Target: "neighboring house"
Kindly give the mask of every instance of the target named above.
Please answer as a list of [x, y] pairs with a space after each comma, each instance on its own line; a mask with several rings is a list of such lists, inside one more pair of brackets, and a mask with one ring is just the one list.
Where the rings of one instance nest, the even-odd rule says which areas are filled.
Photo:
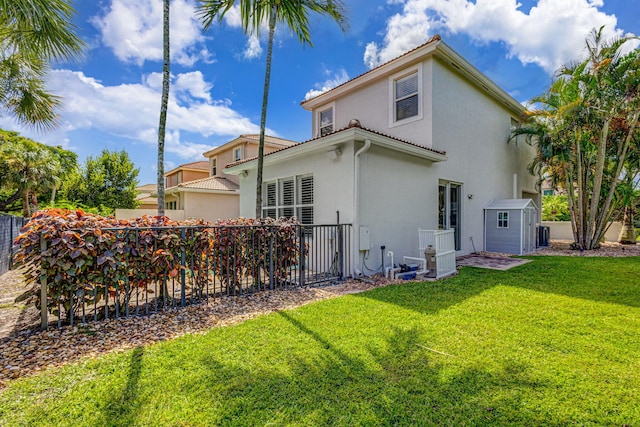
[[[228, 164], [256, 156], [258, 152], [259, 135], [240, 135], [231, 141], [204, 153], [208, 160], [180, 166], [167, 174], [167, 183], [165, 191], [165, 197], [167, 210], [175, 209], [184, 211], [184, 218], [200, 218], [213, 222], [219, 219], [235, 218], [239, 216], [239, 193], [238, 176], [224, 174], [223, 169]], [[271, 136], [265, 136], [265, 153], [270, 153], [296, 144], [296, 142]]]
[[139, 203], [137, 209], [157, 209], [157, 184], [146, 184], [136, 188], [137, 195], [135, 200]]
[[182, 184], [209, 177], [209, 163], [207, 160], [203, 160], [180, 165], [166, 173], [165, 174], [165, 210], [176, 210], [180, 209], [180, 201], [178, 195], [167, 191]]
[[[264, 159], [263, 215], [297, 215], [303, 223], [330, 224], [338, 222], [353, 224], [353, 271], [367, 274], [380, 270], [382, 247], [395, 253], [396, 257], [418, 255], [418, 229], [455, 229], [455, 251], [461, 255], [484, 249], [484, 206], [493, 199], [530, 199], [539, 207], [540, 201], [535, 178], [528, 173], [527, 166], [534, 154], [534, 149], [521, 141], [509, 142], [511, 130], [525, 109], [521, 105], [436, 36], [426, 43], [329, 91], [302, 103], [303, 107], [311, 112], [313, 139], [268, 155]], [[225, 171], [240, 178], [240, 216], [254, 216], [256, 160], [248, 159], [231, 164]]]

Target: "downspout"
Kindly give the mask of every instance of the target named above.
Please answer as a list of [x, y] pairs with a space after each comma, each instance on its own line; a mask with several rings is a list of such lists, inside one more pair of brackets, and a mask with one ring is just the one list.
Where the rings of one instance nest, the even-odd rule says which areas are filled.
[[518, 175], [519, 174], [515, 173], [513, 175], [513, 199], [519, 199], [518, 194]]
[[356, 261], [354, 272], [357, 275], [363, 271], [358, 268], [359, 266], [360, 239], [359, 220], [359, 190], [360, 160], [360, 156], [369, 150], [371, 146], [371, 140], [366, 138], [364, 146], [357, 151], [354, 156], [354, 181], [353, 204], [353, 216], [354, 248], [354, 259]]

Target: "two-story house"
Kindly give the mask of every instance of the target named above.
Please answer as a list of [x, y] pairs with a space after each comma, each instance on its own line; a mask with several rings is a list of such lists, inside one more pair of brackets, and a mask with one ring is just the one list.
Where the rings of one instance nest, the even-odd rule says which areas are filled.
[[[167, 210], [175, 209], [184, 211], [184, 218], [200, 218], [213, 222], [219, 219], [235, 218], [239, 216], [239, 192], [238, 177], [223, 172], [224, 167], [228, 164], [256, 156], [258, 152], [259, 135], [248, 134], [240, 136], [220, 146], [214, 148], [204, 153], [207, 160], [180, 166], [166, 174], [166, 181], [165, 198]], [[296, 144], [296, 142], [271, 136], [265, 136], [265, 153], [270, 153]]]
[[[535, 150], [522, 141], [510, 141], [511, 130], [525, 110], [519, 103], [436, 36], [426, 43], [335, 88], [301, 103], [312, 115], [312, 139], [295, 146], [264, 156], [263, 215], [279, 216], [294, 213], [305, 223], [328, 224], [339, 222], [353, 224], [353, 247], [354, 270], [366, 273], [379, 270], [381, 246], [398, 254], [415, 256], [418, 248], [418, 229], [454, 229], [456, 254], [461, 255], [484, 249], [485, 237], [484, 222], [485, 206], [496, 199], [530, 199], [540, 207], [535, 178], [528, 173], [527, 166]], [[240, 215], [253, 216], [255, 195], [256, 160], [246, 160], [230, 165], [226, 172], [240, 177]], [[509, 223], [502, 220], [501, 226], [508, 227]]]

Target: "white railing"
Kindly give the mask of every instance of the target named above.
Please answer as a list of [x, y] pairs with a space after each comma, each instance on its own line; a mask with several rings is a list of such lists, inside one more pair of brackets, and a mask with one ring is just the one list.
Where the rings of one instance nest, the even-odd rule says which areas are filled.
[[436, 254], [436, 278], [444, 277], [456, 273], [454, 230], [427, 230], [419, 229], [419, 256], [424, 256], [425, 249], [429, 246], [434, 247]]

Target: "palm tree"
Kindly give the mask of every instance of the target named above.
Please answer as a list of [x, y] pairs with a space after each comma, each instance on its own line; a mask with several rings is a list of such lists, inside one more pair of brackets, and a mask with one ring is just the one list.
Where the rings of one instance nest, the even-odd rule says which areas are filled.
[[166, 121], [170, 83], [170, 31], [169, 27], [170, 7], [170, 0], [164, 0], [163, 15], [163, 78], [161, 106], [158, 135], [158, 148], [157, 171], [158, 216], [164, 216], [165, 212], [164, 164], [164, 151], [166, 127]]
[[531, 112], [533, 120], [515, 132], [533, 134], [538, 153], [534, 168], [553, 175], [553, 179], [562, 182], [567, 194], [576, 245], [584, 249], [592, 249], [598, 247], [616, 207], [614, 200], [617, 186], [623, 176], [628, 153], [638, 141], [635, 135], [639, 132], [640, 86], [640, 56], [636, 50], [622, 56], [620, 49], [630, 38], [624, 38], [604, 41], [601, 28], [592, 32], [586, 44], [588, 55], [584, 61], [562, 69], [548, 92], [533, 100], [541, 107]]
[[309, 13], [313, 12], [330, 17], [335, 20], [343, 31], [348, 30], [348, 23], [346, 19], [346, 9], [343, 0], [210, 0], [200, 0], [197, 9], [206, 31], [215, 19], [221, 21], [226, 13], [238, 2], [239, 6], [242, 26], [245, 33], [254, 33], [259, 36], [260, 25], [264, 22], [268, 22], [269, 27], [262, 108], [261, 113], [256, 188], [256, 218], [261, 217], [262, 205], [262, 185], [264, 145], [273, 46], [273, 42], [276, 26], [279, 23], [286, 25], [296, 34], [300, 42], [312, 46], [309, 29]]
[[75, 26], [70, 22], [74, 12], [69, 0], [0, 0], [0, 108], [16, 118], [20, 122], [38, 127], [49, 128], [56, 125], [56, 108], [60, 103], [60, 98], [47, 92], [44, 83], [44, 79], [49, 69], [49, 61], [76, 59], [85, 44], [74, 34]]
[[3, 159], [6, 163], [8, 181], [14, 183], [17, 188], [17, 193], [21, 195], [23, 207], [23, 216], [29, 218], [37, 206], [37, 202], [36, 189], [50, 189], [56, 186], [59, 182], [57, 174], [59, 168], [56, 160], [49, 151], [43, 148], [33, 145], [17, 144], [10, 143], [3, 146]]

